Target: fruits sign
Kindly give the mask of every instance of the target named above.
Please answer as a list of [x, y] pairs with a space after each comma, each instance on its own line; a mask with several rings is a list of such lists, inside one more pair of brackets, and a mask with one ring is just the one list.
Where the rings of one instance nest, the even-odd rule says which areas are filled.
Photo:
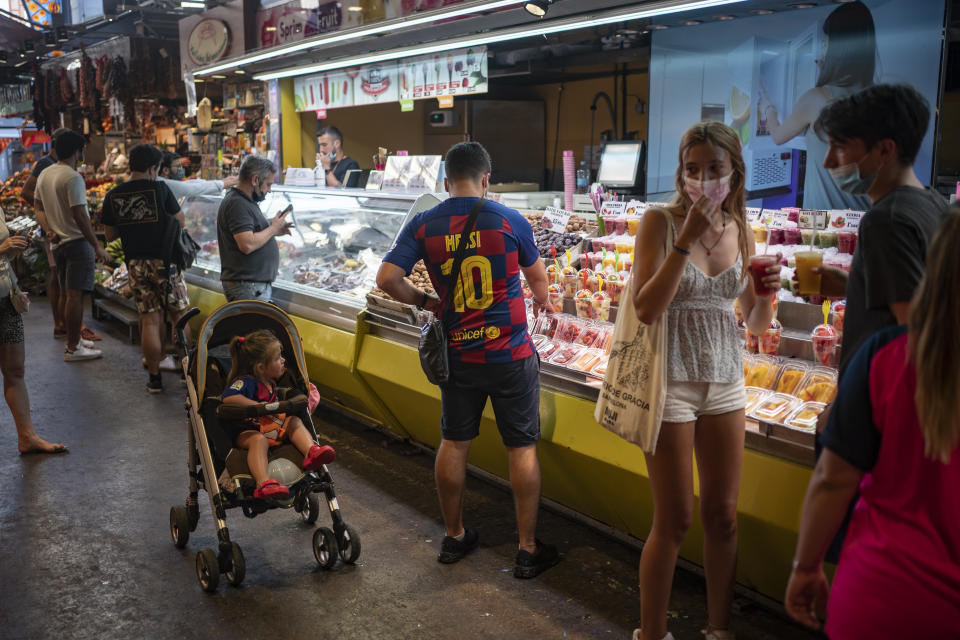
[[227, 24], [220, 20], [212, 18], [205, 18], [195, 25], [188, 38], [188, 50], [191, 60], [199, 66], [210, 64], [222, 58], [226, 53], [230, 45], [230, 33]]

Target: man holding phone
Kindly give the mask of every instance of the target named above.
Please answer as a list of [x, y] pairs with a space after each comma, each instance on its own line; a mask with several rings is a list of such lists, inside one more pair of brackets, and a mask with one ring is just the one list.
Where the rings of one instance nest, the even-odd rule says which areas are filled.
[[221, 264], [221, 281], [227, 301], [244, 300], [260, 300], [270, 302], [272, 295], [272, 282], [276, 277], [279, 266], [279, 248], [275, 236], [289, 235], [293, 225], [288, 219], [292, 205], [277, 214], [273, 219], [268, 221], [261, 211], [260, 204], [271, 190], [276, 174], [276, 167], [270, 160], [256, 156], [249, 156], [244, 161], [240, 169], [237, 185], [229, 190], [218, 210], [217, 227]]

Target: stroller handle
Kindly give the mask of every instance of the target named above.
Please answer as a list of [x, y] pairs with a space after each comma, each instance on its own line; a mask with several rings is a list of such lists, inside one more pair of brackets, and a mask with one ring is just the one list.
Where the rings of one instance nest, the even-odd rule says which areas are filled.
[[292, 398], [275, 402], [244, 405], [229, 403], [220, 404], [217, 409], [218, 417], [230, 420], [236, 420], [280, 413], [291, 414], [299, 413], [307, 408], [307, 397], [301, 394]]

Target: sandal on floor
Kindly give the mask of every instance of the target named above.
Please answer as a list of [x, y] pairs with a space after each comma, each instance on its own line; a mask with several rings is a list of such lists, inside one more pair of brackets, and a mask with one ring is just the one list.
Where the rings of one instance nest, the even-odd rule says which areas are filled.
[[94, 331], [85, 326], [81, 328], [81, 337], [86, 340], [93, 341], [98, 341], [102, 340], [102, 337]]
[[312, 471], [318, 469], [324, 465], [333, 462], [336, 456], [335, 451], [332, 447], [325, 445], [322, 446], [314, 444], [309, 450], [302, 463], [302, 468], [306, 471]]
[[289, 497], [289, 490], [286, 486], [282, 485], [275, 479], [269, 479], [254, 491], [254, 498], [281, 499]]

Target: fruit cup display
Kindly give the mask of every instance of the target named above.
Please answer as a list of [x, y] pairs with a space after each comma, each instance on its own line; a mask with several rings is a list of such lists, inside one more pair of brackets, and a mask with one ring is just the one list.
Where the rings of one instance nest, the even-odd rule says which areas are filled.
[[579, 270], [577, 274], [578, 284], [578, 289], [586, 289], [592, 293], [598, 289], [598, 281], [596, 275], [592, 270], [584, 268]]
[[563, 311], [563, 289], [561, 285], [553, 283], [549, 285], [548, 290], [547, 304], [544, 307], [549, 311], [558, 313]]
[[636, 236], [639, 227], [640, 218], [636, 217], [631, 217], [627, 219], [627, 231], [630, 236]]
[[790, 245], [797, 245], [802, 244], [802, 234], [799, 228], [794, 227], [784, 229], [784, 240], [783, 244]]
[[769, 240], [768, 244], [773, 245], [780, 245], [785, 244], [785, 237], [784, 230], [779, 228], [769, 229]]
[[611, 296], [603, 289], [592, 294], [591, 298], [592, 318], [604, 322], [609, 321], [609, 315], [611, 303]]
[[745, 347], [746, 351], [750, 353], [755, 354], [759, 353], [759, 337], [751, 333], [749, 329], [745, 329]]
[[759, 352], [762, 354], [775, 356], [778, 352], [782, 334], [782, 325], [775, 319], [771, 321], [770, 326], [759, 338]]
[[587, 289], [582, 289], [576, 292], [574, 299], [576, 309], [577, 317], [583, 319], [588, 319], [592, 317], [592, 306], [591, 299], [593, 294], [594, 293]]
[[561, 285], [561, 268], [554, 262], [546, 265], [547, 280], [549, 284], [554, 284]]
[[857, 234], [852, 231], [839, 231], [837, 234], [837, 244], [839, 252], [843, 254], [848, 254], [852, 255], [854, 253], [857, 242]]
[[832, 326], [828, 324], [818, 325], [812, 332], [811, 336], [814, 354], [817, 361], [824, 365], [829, 365], [833, 358], [838, 343], [840, 339], [837, 330]]
[[766, 243], [768, 236], [768, 229], [761, 225], [756, 224], [751, 227], [754, 235], [754, 239], [756, 243]]
[[611, 300], [611, 304], [620, 306], [620, 298], [624, 289], [625, 284], [620, 275], [616, 274], [609, 274], [605, 280], [605, 290], [609, 295]]
[[835, 302], [832, 309], [831, 323], [842, 340], [845, 312], [845, 308], [846, 306], [844, 302]]
[[578, 288], [578, 272], [573, 266], [566, 266], [561, 269], [561, 283], [563, 290], [563, 297], [569, 299], [573, 298]]

